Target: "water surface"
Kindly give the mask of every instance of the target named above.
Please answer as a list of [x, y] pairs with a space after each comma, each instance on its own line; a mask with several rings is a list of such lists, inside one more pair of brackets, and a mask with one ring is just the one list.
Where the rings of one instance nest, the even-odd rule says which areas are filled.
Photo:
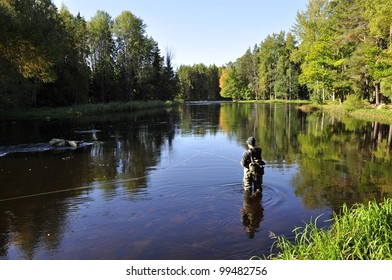
[[[307, 115], [297, 110], [294, 105], [277, 104], [195, 103], [168, 109], [132, 114], [122, 114], [66, 120], [1, 121], [0, 129], [0, 259], [248, 259], [254, 256], [270, 255], [273, 241], [271, 233], [293, 238], [293, 229], [317, 218], [319, 226], [328, 226], [332, 211], [338, 211], [343, 203], [351, 204], [390, 196], [392, 185], [390, 153], [392, 134], [390, 126], [345, 119], [338, 119], [322, 114]], [[266, 166], [261, 200], [248, 198], [244, 193], [241, 184], [243, 170], [239, 163], [242, 153], [246, 149], [245, 140], [253, 134], [262, 148]], [[42, 149], [51, 138], [62, 138], [81, 141], [90, 144], [78, 149]], [[247, 227], [251, 222], [254, 230], [250, 233]]]

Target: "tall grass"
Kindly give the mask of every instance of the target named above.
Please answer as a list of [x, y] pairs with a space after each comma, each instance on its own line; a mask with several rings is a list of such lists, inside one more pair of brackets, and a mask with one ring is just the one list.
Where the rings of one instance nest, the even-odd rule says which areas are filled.
[[379, 204], [373, 201], [366, 205], [360, 204], [356, 204], [350, 209], [345, 205], [343, 206], [340, 214], [334, 214], [332, 219], [333, 223], [329, 229], [318, 229], [316, 225], [317, 220], [306, 224], [305, 227], [295, 229], [295, 239], [293, 243], [283, 236], [278, 236], [275, 245], [281, 252], [269, 258], [274, 259], [292, 260], [294, 259], [309, 260], [392, 260], [392, 199], [385, 199], [383, 203]]
[[121, 102], [104, 103], [94, 104], [87, 104], [67, 107], [51, 108], [36, 108], [4, 112], [0, 115], [7, 117], [22, 118], [44, 118], [48, 117], [55, 118], [61, 118], [76, 117], [102, 114], [118, 112], [130, 112], [156, 108], [161, 108], [169, 106], [175, 103], [170, 101], [165, 102], [156, 100], [157, 101], [143, 101]]

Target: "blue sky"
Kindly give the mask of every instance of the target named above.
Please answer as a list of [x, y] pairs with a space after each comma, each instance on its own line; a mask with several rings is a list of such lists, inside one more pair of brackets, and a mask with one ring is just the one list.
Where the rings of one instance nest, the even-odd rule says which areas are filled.
[[127, 0], [53, 0], [59, 9], [62, 3], [75, 15], [79, 12], [86, 20], [90, 20], [99, 9], [108, 12], [113, 19], [126, 10], [130, 11], [136, 16], [142, 19], [147, 26], [146, 33], [157, 41], [163, 56], [168, 48], [173, 54], [173, 64], [178, 67], [182, 64], [189, 65], [200, 63], [207, 65], [213, 64], [220, 66], [232, 61], [233, 62], [244, 54], [248, 48], [260, 43], [269, 35], [283, 31], [289, 31], [295, 22], [297, 11], [304, 11], [309, 0]]

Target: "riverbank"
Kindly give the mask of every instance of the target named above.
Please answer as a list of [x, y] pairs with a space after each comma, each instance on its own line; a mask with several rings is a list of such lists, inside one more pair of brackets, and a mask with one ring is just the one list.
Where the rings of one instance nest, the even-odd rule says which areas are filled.
[[304, 227], [296, 228], [294, 231], [296, 235], [293, 244], [285, 236], [278, 236], [276, 246], [282, 252], [277, 255], [271, 257], [271, 259], [278, 260], [293, 260], [297, 259], [302, 260], [388, 260], [392, 259], [392, 235], [390, 234], [392, 230], [392, 199], [385, 199], [381, 204], [373, 201], [367, 205], [355, 204], [350, 210], [344, 205], [340, 214], [334, 214], [332, 219], [333, 223], [331, 227], [327, 229], [319, 229], [316, 227], [317, 219], [313, 222], [307, 223]]
[[373, 122], [377, 122], [385, 124], [392, 124], [392, 105], [385, 105], [376, 106], [368, 103], [364, 101], [351, 98], [347, 101], [341, 104], [335, 104], [331, 103], [322, 105], [314, 103], [310, 101], [306, 100], [268, 100], [238, 101], [244, 103], [248, 102], [267, 103], [284, 103], [299, 104], [298, 109], [304, 112], [308, 113], [318, 111], [323, 111], [338, 117], [345, 115], [358, 119], [365, 121]]
[[297, 108], [302, 111], [307, 112], [322, 111], [326, 112], [338, 117], [345, 115], [358, 119], [365, 121], [373, 122], [377, 122], [385, 124], [392, 124], [392, 107], [387, 105], [382, 105], [377, 107], [373, 105], [367, 104], [362, 105], [364, 106], [353, 106], [342, 104], [331, 104], [321, 105], [310, 103], [308, 104], [304, 104]]
[[0, 112], [0, 118], [10, 118], [14, 119], [33, 118], [71, 118], [91, 115], [95, 115], [119, 112], [130, 112], [151, 109], [168, 107], [177, 103], [174, 101], [160, 101], [156, 100], [154, 101], [136, 101], [124, 103], [120, 102], [93, 104], [86, 104], [69, 107], [65, 107], [51, 108], [47, 107], [37, 108], [32, 108], [20, 110], [13, 110]]

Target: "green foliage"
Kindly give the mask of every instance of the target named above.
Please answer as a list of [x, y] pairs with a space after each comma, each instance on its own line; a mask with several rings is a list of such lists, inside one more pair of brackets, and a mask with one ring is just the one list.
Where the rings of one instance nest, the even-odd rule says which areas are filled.
[[237, 74], [237, 72], [236, 68], [232, 67], [228, 67], [224, 69], [223, 68], [221, 79], [220, 78], [221, 96], [222, 96], [226, 98], [230, 98], [234, 100], [236, 100], [247, 99], [244, 97], [248, 96], [247, 86], [244, 83]]
[[349, 112], [360, 109], [365, 108], [367, 104], [366, 103], [364, 100], [357, 95], [353, 94], [354, 95], [349, 95], [345, 101], [343, 103], [343, 110], [347, 112]]
[[30, 118], [78, 118], [76, 117], [106, 114], [122, 112], [131, 112], [168, 107], [176, 104], [175, 102], [154, 100], [155, 101], [143, 101], [121, 102], [116, 102], [93, 104], [84, 104], [75, 106], [61, 107], [47, 107], [33, 108], [26, 110], [7, 110], [1, 114], [3, 117], [16, 119], [19, 118], [23, 119]]
[[384, 96], [390, 98], [388, 99], [392, 99], [392, 75], [381, 79], [380, 86], [382, 92]]
[[158, 43], [146, 34], [144, 21], [125, 10], [114, 21], [106, 11], [97, 11], [96, 15], [87, 22], [81, 15], [73, 16], [64, 5], [58, 12], [51, 0], [38, 1], [34, 0], [0, 0], [0, 108], [32, 106], [62, 106], [89, 103], [103, 103], [116, 101], [168, 99], [172, 99], [178, 91], [178, 80], [171, 64], [171, 57], [161, 57]]
[[50, 0], [46, 0], [36, 3], [32, 0], [13, 1], [11, 0], [0, 0], [0, 86], [2, 84], [0, 98], [0, 108], [12, 106], [13, 107], [28, 104], [36, 104], [37, 100], [37, 91], [41, 84], [51, 82], [56, 79], [56, 74], [54, 68], [54, 59], [57, 51], [56, 44], [58, 37], [57, 21], [56, 17], [55, 8]]
[[266, 100], [271, 99], [296, 99], [305, 95], [299, 84], [298, 80], [300, 69], [299, 64], [291, 60], [291, 56], [295, 48], [295, 40], [291, 33], [287, 34], [283, 32], [267, 37], [259, 46], [255, 46], [252, 52], [249, 48], [244, 55], [231, 64], [226, 66], [222, 73], [220, 81], [221, 95], [236, 100], [258, 100], [262, 99]]
[[[390, 96], [390, 78], [392, 74], [392, 62], [390, 54], [391, 45], [390, 18], [390, 0], [330, 1], [310, 0], [307, 9], [297, 15], [297, 23], [294, 28], [295, 33], [299, 39], [298, 51], [292, 57], [301, 63], [302, 73], [299, 81], [313, 92], [314, 99], [321, 101], [339, 99], [343, 100], [352, 93], [359, 95], [363, 99], [374, 101], [378, 104], [381, 100], [380, 95]], [[380, 82], [382, 86], [380, 91]]]
[[203, 64], [195, 64], [197, 65], [189, 66], [181, 65], [178, 70], [179, 88], [180, 88], [178, 97], [176, 98], [187, 101], [194, 100], [218, 100], [220, 96], [219, 95], [219, 69], [214, 65], [206, 66]]
[[375, 103], [390, 102], [392, 95], [391, 0], [352, 0], [344, 1], [310, 0], [305, 11], [299, 11], [291, 33], [282, 32], [269, 35], [252, 49], [248, 49], [243, 56], [221, 68], [198, 64], [191, 66], [181, 66], [176, 74], [171, 64], [171, 56], [162, 56], [157, 42], [146, 34], [146, 26], [142, 19], [125, 10], [114, 20], [106, 11], [98, 11], [92, 19], [87, 21], [79, 15], [74, 16], [64, 6], [58, 11], [51, 0], [0, 0], [0, 83], [1, 89], [0, 108], [31, 106], [59, 106], [101, 102], [160, 99], [164, 100], [176, 98], [187, 100], [216, 100], [222, 97], [237, 100], [311, 99], [321, 104], [336, 100], [343, 102], [350, 94], [356, 94], [362, 99]]
[[235, 96], [239, 99], [252, 100], [250, 99], [256, 100], [260, 99], [259, 98], [258, 73], [257, 54], [258, 49], [255, 45], [253, 52], [249, 49], [247, 51], [242, 57], [238, 58], [235, 64], [236, 77], [238, 86], [242, 88], [238, 88], [236, 89], [241, 92]]
[[317, 227], [317, 218], [314, 223], [311, 221], [302, 228], [296, 228], [294, 231], [296, 236], [293, 244], [285, 236], [277, 236], [278, 240], [276, 246], [282, 251], [277, 255], [272, 257], [272, 259], [280, 259], [291, 260], [295, 259], [310, 260], [388, 260], [392, 258], [392, 237], [390, 233], [392, 229], [392, 199], [386, 199], [380, 204], [374, 201], [368, 203], [368, 205], [356, 204], [350, 208], [345, 205], [343, 206], [340, 214], [334, 214], [332, 219], [333, 223], [331, 227], [327, 229]]

